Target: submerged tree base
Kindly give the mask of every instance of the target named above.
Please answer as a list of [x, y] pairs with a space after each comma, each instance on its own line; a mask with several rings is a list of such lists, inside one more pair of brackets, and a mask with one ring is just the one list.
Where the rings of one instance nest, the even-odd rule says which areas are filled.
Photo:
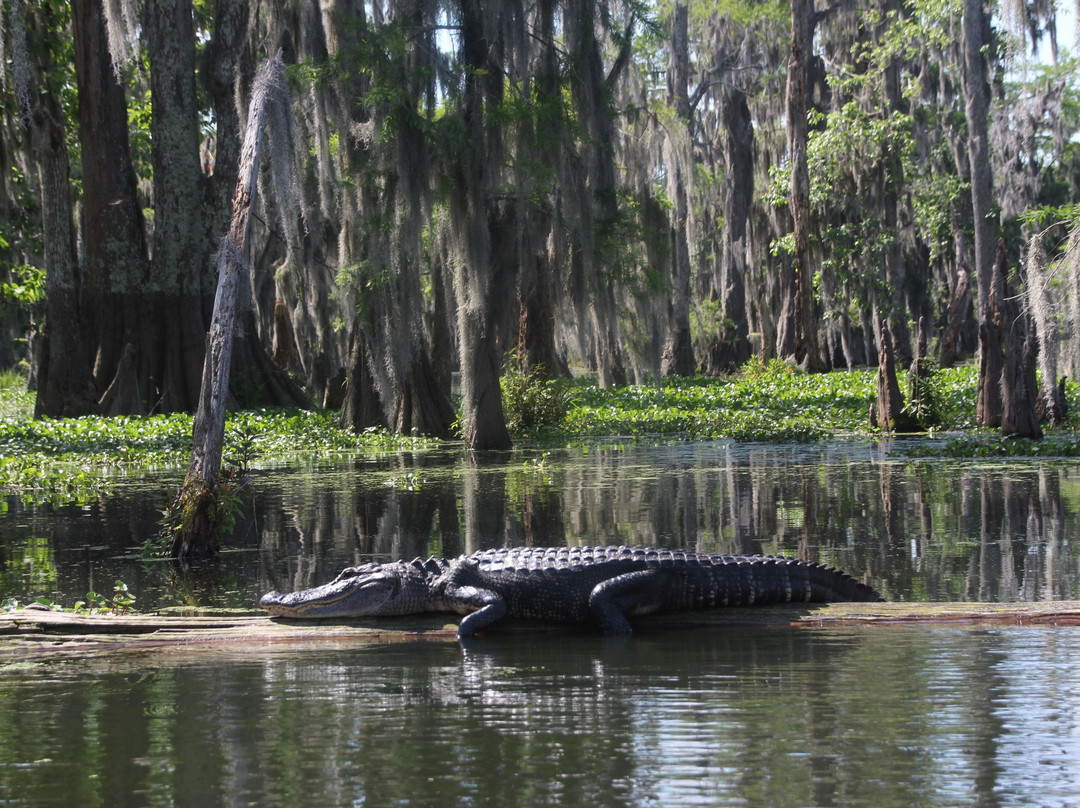
[[219, 551], [221, 536], [231, 534], [242, 507], [239, 491], [251, 481], [233, 469], [228, 469], [215, 484], [208, 486], [189, 475], [163, 514], [158, 544], [160, 552], [184, 563], [210, 558]]

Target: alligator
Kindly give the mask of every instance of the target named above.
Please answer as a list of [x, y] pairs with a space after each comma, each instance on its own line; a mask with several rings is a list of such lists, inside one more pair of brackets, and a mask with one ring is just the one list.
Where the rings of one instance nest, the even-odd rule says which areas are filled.
[[291, 618], [340, 618], [401, 615], [428, 612], [454, 612], [464, 615], [457, 636], [470, 637], [506, 616], [598, 625], [607, 634], [631, 634], [629, 617], [664, 611], [683, 611], [792, 602], [881, 601], [881, 597], [870, 587], [834, 568], [784, 557], [711, 554], [649, 548], [609, 547], [525, 547], [486, 550], [452, 559], [435, 558], [368, 564], [344, 569], [331, 583], [286, 595], [272, 590], [261, 598], [260, 605], [276, 616]]

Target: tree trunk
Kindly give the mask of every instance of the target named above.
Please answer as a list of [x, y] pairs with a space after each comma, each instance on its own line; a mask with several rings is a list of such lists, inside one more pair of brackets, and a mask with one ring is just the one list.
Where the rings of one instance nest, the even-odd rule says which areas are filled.
[[218, 498], [218, 484], [222, 459], [225, 417], [239, 292], [247, 281], [245, 256], [247, 252], [251, 208], [256, 191], [264, 128], [268, 104], [283, 102], [273, 96], [285, 89], [284, 67], [280, 53], [260, 70], [253, 86], [230, 225], [218, 253], [218, 285], [205, 357], [199, 403], [194, 422], [192, 457], [178, 502], [185, 518], [174, 538], [172, 553], [175, 558], [190, 559], [210, 555], [216, 550], [221, 516]]
[[[531, 84], [533, 112], [525, 118], [521, 127], [520, 153], [529, 155], [529, 160], [519, 160], [515, 168], [518, 178], [518, 193], [515, 205], [519, 223], [518, 333], [517, 358], [523, 373], [539, 371], [550, 377], [570, 372], [557, 353], [555, 334], [558, 223], [555, 203], [556, 187], [547, 186], [546, 178], [538, 177], [533, 162], [559, 177], [565, 113], [560, 78], [556, 23], [557, 1], [542, 0], [537, 5], [537, 46], [540, 50], [535, 77]], [[552, 128], [560, 137], [552, 136]]]
[[351, 337], [345, 398], [339, 418], [339, 427], [359, 433], [372, 427], [385, 428], [386, 423], [370, 367], [370, 352], [366, 345], [362, 330], [357, 328]]
[[723, 209], [724, 223], [718, 289], [722, 322], [717, 346], [710, 361], [710, 369], [715, 372], [735, 370], [749, 359], [751, 355], [746, 308], [745, 281], [747, 266], [747, 226], [754, 193], [754, 136], [752, 120], [745, 93], [737, 88], [725, 84], [721, 93], [721, 113], [724, 126], [723, 155], [725, 176]]
[[484, 16], [478, 0], [461, 0], [461, 50], [466, 72], [461, 111], [466, 137], [453, 170], [453, 197], [451, 214], [461, 242], [462, 257], [457, 263], [455, 290], [457, 299], [459, 353], [461, 364], [461, 406], [465, 445], [471, 449], [506, 449], [512, 445], [502, 408], [499, 380], [501, 363], [495, 331], [492, 292], [494, 274], [491, 226], [489, 175], [487, 170], [489, 139], [485, 117], [485, 80], [492, 72], [488, 59], [493, 43], [488, 40], [483, 25]]
[[[118, 369], [125, 342], [137, 342], [137, 319], [143, 302], [140, 296], [148, 278], [147, 255], [141, 210], [136, 191], [136, 177], [130, 156], [125, 91], [115, 75], [107, 45], [102, 0], [74, 0], [72, 7], [75, 71], [78, 85], [82, 178], [81, 224], [86, 281], [83, 292], [82, 309], [92, 330], [93, 374], [99, 391], [111, 385]], [[146, 412], [153, 406], [153, 393], [143, 379], [139, 389], [139, 410]]]
[[975, 267], [981, 352], [992, 351], [993, 356], [980, 356], [980, 392], [976, 416], [979, 424], [993, 426], [1001, 422], [1001, 406], [999, 378], [1001, 366], [1000, 345], [989, 332], [993, 327], [993, 305], [991, 301], [996, 237], [996, 226], [993, 220], [993, 183], [989, 145], [988, 119], [990, 99], [985, 48], [990, 45], [989, 22], [982, 0], [964, 0], [963, 15], [963, 48], [964, 60], [963, 83], [966, 102], [965, 110], [968, 129], [968, 151], [974, 230]]
[[[94, 413], [98, 397], [91, 372], [93, 358], [87, 329], [79, 305], [82, 292], [82, 274], [79, 262], [69, 180], [70, 170], [63, 111], [50, 92], [43, 88], [37, 100], [30, 123], [41, 191], [42, 230], [46, 275], [46, 308], [43, 341], [38, 362], [35, 417], [75, 417]], [[40, 47], [46, 59], [51, 55], [46, 47]]]
[[[1038, 390], [1036, 380], [1036, 336], [1030, 314], [1020, 312], [1015, 299], [1008, 292], [1005, 279], [1001, 276], [998, 280], [1002, 289], [1001, 311], [1004, 339], [1004, 364], [1000, 375], [1002, 404], [1001, 427], [1002, 434], [1037, 439], [1042, 438], [1043, 434], [1036, 411], [1036, 402]], [[1000, 260], [996, 272], [1004, 269]], [[999, 255], [1004, 253], [1003, 247], [999, 247]]]
[[144, 376], [155, 381], [160, 391], [159, 409], [165, 412], [190, 410], [197, 404], [205, 342], [204, 300], [210, 291], [209, 252], [203, 221], [198, 104], [195, 81], [195, 39], [192, 0], [148, 0], [146, 27], [153, 108], [151, 129], [154, 188], [154, 231], [150, 281], [144, 291], [154, 293], [158, 309], [156, 316], [143, 317], [141, 322]]
[[810, 226], [809, 181], [807, 154], [808, 130], [808, 96], [807, 83], [812, 52], [812, 38], [814, 7], [813, 0], [792, 0], [792, 49], [788, 73], [788, 137], [791, 166], [791, 203], [795, 244], [794, 257], [796, 277], [795, 310], [795, 358], [797, 363], [809, 372], [817, 372], [820, 366], [813, 286], [813, 270], [810, 258], [809, 230]]
[[968, 268], [962, 231], [954, 225], [953, 232], [956, 243], [955, 262], [955, 274], [946, 311], [946, 323], [941, 339], [939, 361], [942, 367], [952, 367], [959, 357], [961, 328], [967, 316], [970, 303], [970, 272]]
[[980, 349], [979, 354], [979, 372], [977, 388], [976, 417], [981, 425], [1000, 427], [1003, 407], [1001, 385], [1001, 376], [1003, 368], [1003, 338], [1004, 324], [1003, 315], [1005, 275], [1007, 271], [1007, 254], [1003, 243], [998, 246], [997, 260], [992, 269], [992, 278], [984, 304], [985, 311], [980, 315], [979, 332]]
[[893, 432], [905, 432], [912, 431], [913, 425], [909, 416], [903, 410], [903, 401], [896, 372], [896, 363], [890, 324], [886, 320], [881, 323], [881, 335], [877, 381], [876, 418], [881, 429]]
[[692, 130], [693, 125], [688, 90], [689, 52], [687, 10], [685, 3], [676, 1], [672, 16], [671, 47], [669, 54], [668, 85], [668, 102], [675, 110], [678, 121], [671, 124], [673, 131], [668, 131], [666, 148], [669, 194], [674, 205], [672, 231], [675, 276], [672, 300], [672, 323], [664, 351], [662, 366], [662, 375], [692, 376], [696, 369], [690, 330], [691, 263], [688, 232], [689, 220], [689, 198], [693, 179]]

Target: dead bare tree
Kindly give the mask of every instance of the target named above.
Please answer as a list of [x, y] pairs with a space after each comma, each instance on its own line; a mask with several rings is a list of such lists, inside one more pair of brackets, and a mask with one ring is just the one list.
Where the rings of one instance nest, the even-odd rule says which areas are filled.
[[280, 52], [259, 69], [253, 83], [230, 225], [218, 251], [218, 282], [211, 325], [207, 341], [199, 403], [194, 422], [192, 456], [184, 483], [177, 495], [175, 506], [183, 516], [173, 537], [171, 552], [176, 559], [187, 560], [207, 556], [216, 551], [222, 512], [219, 491], [226, 408], [234, 334], [242, 291], [248, 282], [246, 261], [251, 211], [257, 188], [264, 129], [268, 115], [274, 107], [288, 109], [289, 101], [283, 61]]

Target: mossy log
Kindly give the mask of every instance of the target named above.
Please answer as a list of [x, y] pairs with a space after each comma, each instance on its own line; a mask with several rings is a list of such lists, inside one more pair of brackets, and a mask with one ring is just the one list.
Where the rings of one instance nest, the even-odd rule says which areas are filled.
[[[315, 643], [368, 641], [455, 640], [457, 616], [441, 613], [392, 618], [372, 618], [348, 620], [289, 620], [249, 614], [182, 615], [175, 612], [155, 615], [87, 615], [24, 608], [0, 615], [0, 660], [11, 654], [42, 653], [80, 653], [126, 649], [189, 647], [255, 648], [286, 643]], [[768, 628], [873, 625], [915, 625], [931, 627], [964, 624], [999, 625], [1080, 625], [1080, 601], [987, 603], [853, 603], [784, 605], [767, 607], [714, 609], [710, 611], [664, 614], [634, 619], [635, 630], [642, 632], [697, 628], [754, 627]], [[499, 624], [491, 633], [592, 631], [590, 627], [541, 622], [509, 620]]]

